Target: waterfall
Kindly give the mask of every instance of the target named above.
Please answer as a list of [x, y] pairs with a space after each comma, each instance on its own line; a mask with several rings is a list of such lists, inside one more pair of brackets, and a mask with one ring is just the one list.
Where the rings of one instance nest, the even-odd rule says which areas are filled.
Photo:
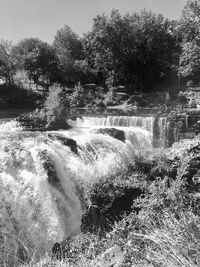
[[138, 127], [151, 132], [153, 131], [154, 116], [149, 117], [131, 116], [117, 116], [97, 117], [84, 117], [83, 115], [82, 119], [78, 118], [74, 121], [70, 120], [68, 121], [72, 126], [77, 127], [98, 127], [96, 126], [112, 127], [116, 126], [119, 127]]
[[95, 117], [89, 116], [87, 117], [83, 116], [82, 118], [78, 118], [74, 121], [69, 119], [68, 122], [72, 127], [77, 128], [99, 129], [108, 128], [113, 128], [123, 130], [125, 134], [126, 138], [126, 142], [130, 144], [133, 148], [138, 150], [145, 149], [152, 149], [152, 142], [153, 132], [154, 118], [153, 116], [149, 117], [129, 116], [115, 116], [99, 117]]
[[186, 114], [185, 121], [185, 132], [189, 131], [188, 130], [188, 124], [189, 116], [190, 115]]
[[14, 120], [8, 121], [6, 121], [0, 120], [0, 133], [5, 132], [15, 132], [23, 130], [23, 128], [20, 124], [20, 123]]
[[[75, 131], [61, 131], [41, 133], [42, 132], [30, 132], [22, 131], [21, 127], [12, 133], [8, 128], [12, 125], [17, 127], [16, 122], [8, 122], [1, 125], [0, 140], [0, 199], [1, 203], [0, 210], [0, 236], [2, 236], [2, 230], [9, 233], [1, 243], [4, 244], [11, 244], [12, 250], [8, 252], [18, 257], [19, 250], [21, 245], [31, 248], [35, 248], [35, 253], [40, 253], [46, 249], [50, 251], [53, 244], [80, 232], [81, 219], [85, 206], [83, 195], [83, 187], [101, 177], [113, 173], [121, 168], [125, 161], [130, 161], [132, 156], [130, 148], [127, 144], [120, 141], [107, 135]], [[77, 153], [64, 142], [72, 138], [77, 146]], [[0, 253], [2, 248], [0, 243]]]
[[[68, 121], [75, 127], [67, 131], [65, 130], [46, 132], [29, 132], [24, 130], [17, 121], [4, 122], [0, 124], [0, 197], [1, 204], [0, 209], [0, 238], [2, 229], [7, 233], [5, 241], [3, 238], [2, 244], [9, 244], [13, 251], [8, 251], [17, 257], [21, 246], [32, 248], [35, 254], [41, 254], [41, 251], [50, 250], [53, 244], [80, 232], [81, 219], [85, 206], [83, 195], [89, 183], [95, 182], [99, 177], [113, 175], [122, 168], [129, 162], [133, 160], [134, 154], [137, 150], [148, 149], [152, 149], [152, 142], [154, 117], [120, 116], [109, 116], [104, 118], [96, 117], [86, 117]], [[124, 140], [120, 140], [108, 134], [106, 128], [112, 129], [123, 132]], [[105, 132], [99, 133], [93, 130], [102, 128]], [[165, 123], [163, 118], [159, 127], [163, 128]], [[0, 253], [2, 248], [0, 243]]]
[[158, 121], [159, 135], [159, 140], [160, 144], [162, 147], [165, 146], [166, 137], [167, 125], [167, 118], [165, 117], [160, 117]]

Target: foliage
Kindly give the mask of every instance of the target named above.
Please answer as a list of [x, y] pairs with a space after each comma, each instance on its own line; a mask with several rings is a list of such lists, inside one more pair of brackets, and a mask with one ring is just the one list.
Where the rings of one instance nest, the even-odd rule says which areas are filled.
[[34, 83], [38, 83], [39, 82], [39, 78], [42, 77], [43, 81], [49, 82], [52, 81], [57, 73], [58, 69], [58, 62], [56, 54], [54, 48], [50, 45], [36, 38], [31, 38], [29, 39], [25, 39], [21, 41], [13, 48], [13, 52], [18, 63], [18, 67], [23, 69], [26, 70], [29, 76], [29, 79], [34, 81]]
[[182, 15], [179, 24], [181, 35], [182, 35], [182, 39], [184, 43], [191, 42], [199, 40], [200, 36], [199, 28], [200, 26], [200, 4], [198, 0], [188, 0], [186, 3], [182, 12]]
[[77, 82], [75, 61], [78, 60], [82, 60], [83, 58], [83, 52], [81, 42], [78, 37], [71, 29], [69, 26], [65, 25], [64, 27], [57, 31], [57, 32], [54, 38], [53, 47], [55, 48], [59, 61], [59, 67], [61, 71], [62, 77], [62, 82], [67, 83], [74, 82], [74, 80]]
[[179, 30], [181, 34], [182, 44], [182, 50], [180, 58], [180, 63], [179, 70], [181, 75], [185, 77], [193, 78], [198, 80], [199, 72], [199, 64], [200, 64], [199, 60], [200, 42], [199, 44], [200, 38], [200, 34], [199, 30], [200, 24], [200, 5], [199, 1], [195, 0], [188, 0], [185, 5], [184, 9], [183, 9], [181, 18], [179, 24]]
[[66, 116], [67, 110], [69, 106], [69, 103], [66, 97], [66, 94], [64, 88], [57, 84], [55, 84], [51, 87], [50, 88], [48, 94], [44, 103], [44, 109], [47, 117], [47, 121], [48, 123], [54, 121], [62, 119], [67, 117]]
[[5, 77], [6, 81], [7, 82], [9, 86], [11, 86], [13, 82], [13, 75], [15, 74], [16, 70], [16, 64], [13, 53], [12, 52], [12, 43], [8, 41], [1, 40], [0, 45], [0, 75], [4, 77]]
[[109, 79], [109, 83], [113, 85], [120, 84], [136, 84], [139, 89], [149, 90], [153, 89], [148, 87], [161, 81], [166, 76], [169, 74], [171, 65], [172, 65], [174, 53], [176, 49], [175, 42], [171, 33], [172, 25], [169, 21], [163, 18], [162, 15], [157, 15], [153, 13], [143, 10], [140, 14], [136, 13], [132, 15], [121, 16], [118, 10], [113, 10], [109, 18], [104, 15], [95, 17], [92, 31], [85, 35], [83, 42], [86, 58], [93, 69], [102, 74], [105, 82]]
[[195, 42], [188, 42], [184, 44], [183, 44], [181, 57], [180, 58], [180, 66], [179, 70], [182, 76], [189, 77], [187, 76], [192, 77], [199, 76], [200, 72], [200, 46]]
[[78, 85], [75, 85], [74, 89], [71, 95], [70, 96], [70, 107], [84, 107], [92, 101], [94, 100], [93, 95], [92, 96], [91, 91], [87, 91], [82, 87], [80, 83], [76, 84]]

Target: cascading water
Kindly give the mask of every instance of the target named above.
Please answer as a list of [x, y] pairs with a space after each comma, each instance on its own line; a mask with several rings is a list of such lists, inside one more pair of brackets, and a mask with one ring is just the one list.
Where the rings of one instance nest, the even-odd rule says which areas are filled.
[[74, 123], [73, 125], [77, 127], [96, 127], [98, 126], [103, 127], [101, 126], [111, 127], [115, 126], [120, 127], [139, 127], [146, 130], [151, 132], [153, 131], [153, 127], [154, 117], [150, 117], [130, 116], [117, 116], [97, 117], [84, 117], [83, 115], [82, 119], [78, 118]]
[[[10, 246], [12, 254], [18, 258], [22, 247], [34, 248], [34, 254], [40, 253], [51, 248], [54, 242], [59, 242], [67, 237], [79, 233], [80, 229], [82, 213], [85, 209], [85, 205], [82, 191], [84, 186], [102, 176], [112, 174], [120, 168], [126, 161], [131, 160], [134, 151], [144, 149], [152, 149], [152, 141], [154, 117], [145, 117], [111, 116], [102, 118], [94, 117], [84, 117], [75, 121], [68, 120], [75, 127], [69, 131], [33, 132], [25, 131], [16, 121], [4, 122], [0, 124], [0, 197], [1, 204], [0, 209], [0, 237], [3, 241], [0, 245], [0, 251], [6, 251]], [[114, 128], [124, 132], [125, 136], [124, 142], [105, 134], [99, 133], [94, 133], [93, 130], [101, 128]], [[69, 146], [70, 141], [74, 147]]]
[[167, 123], [167, 118], [165, 117], [160, 117], [158, 121], [159, 134], [159, 138], [160, 146], [163, 146], [161, 147], [165, 146], [166, 137]]
[[84, 117], [78, 118], [74, 121], [69, 119], [68, 122], [72, 127], [77, 128], [83, 128], [91, 130], [91, 129], [106, 128], [113, 128], [123, 130], [125, 134], [126, 138], [126, 142], [131, 144], [132, 147], [136, 149], [152, 149], [153, 126], [154, 122], [154, 117], [125, 116], [119, 116], [97, 117]]

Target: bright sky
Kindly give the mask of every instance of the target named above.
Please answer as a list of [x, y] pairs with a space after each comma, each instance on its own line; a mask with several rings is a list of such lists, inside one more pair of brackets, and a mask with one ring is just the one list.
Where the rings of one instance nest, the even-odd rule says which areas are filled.
[[104, 12], [108, 15], [113, 8], [119, 9], [121, 14], [132, 13], [135, 11], [139, 11], [144, 8], [149, 9], [157, 13], [161, 13], [166, 17], [173, 19], [179, 18], [183, 7], [185, 4], [186, 0], [0, 0], [0, 39], [12, 40], [14, 43], [24, 38], [33, 37], [37, 37], [44, 41], [52, 42], [57, 30], [64, 26], [66, 24], [70, 26], [72, 30], [80, 35], [90, 30], [93, 22], [92, 20], [97, 14], [101, 14]]

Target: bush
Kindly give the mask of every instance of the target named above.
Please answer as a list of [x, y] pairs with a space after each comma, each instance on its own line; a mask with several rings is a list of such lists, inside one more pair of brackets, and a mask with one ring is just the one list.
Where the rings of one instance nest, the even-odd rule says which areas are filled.
[[70, 96], [70, 107], [74, 108], [82, 108], [86, 106], [87, 105], [91, 105], [93, 102], [95, 97], [93, 96], [95, 95], [90, 92], [92, 91], [87, 91], [82, 87], [80, 83], [78, 83], [75, 87], [73, 92]]
[[69, 107], [69, 102], [66, 96], [65, 90], [60, 85], [56, 84], [55, 84], [51, 87], [50, 88], [48, 94], [44, 103], [44, 108], [47, 118], [47, 122], [59, 120], [63, 118], [65, 119], [66, 118], [67, 110]]

